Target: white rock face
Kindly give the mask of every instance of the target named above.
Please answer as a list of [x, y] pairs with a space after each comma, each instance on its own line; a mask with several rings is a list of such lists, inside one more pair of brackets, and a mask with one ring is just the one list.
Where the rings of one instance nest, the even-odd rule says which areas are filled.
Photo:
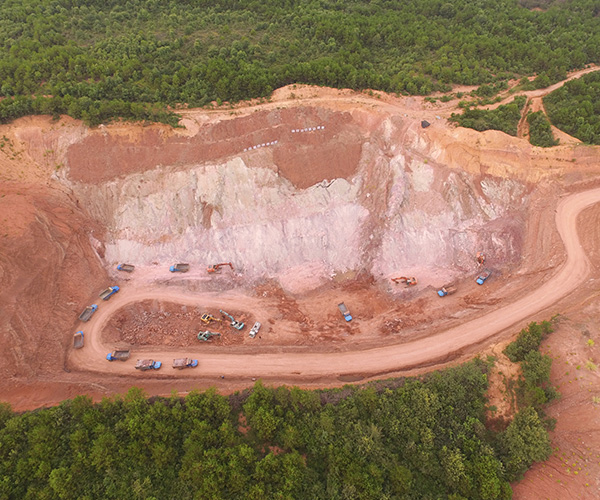
[[356, 251], [361, 223], [368, 215], [368, 211], [356, 201], [358, 186], [339, 178], [325, 188], [320, 184], [299, 192], [270, 169], [249, 168], [238, 158], [221, 165], [195, 167], [185, 171], [170, 172], [160, 169], [131, 176], [124, 180], [109, 182], [99, 188], [80, 186], [85, 192], [84, 197], [89, 200], [88, 207], [93, 216], [105, 221], [111, 236], [106, 243], [106, 262], [111, 263], [126, 261], [147, 265], [153, 262], [182, 261], [205, 264], [230, 260], [247, 275], [266, 275], [309, 262], [324, 262], [327, 269], [346, 270], [356, 267], [360, 256]]
[[181, 261], [200, 266], [231, 261], [248, 279], [278, 275], [291, 284], [300, 273], [315, 285], [335, 272], [364, 269], [377, 277], [388, 277], [409, 269], [429, 270], [437, 276], [454, 274], [473, 269], [474, 254], [480, 250], [505, 262], [515, 261], [520, 253], [522, 221], [528, 203], [524, 185], [516, 181], [488, 176], [476, 176], [438, 164], [425, 138], [412, 133], [407, 136], [407, 149], [397, 142], [398, 131], [390, 120], [385, 120], [370, 140], [364, 142], [357, 172], [352, 179], [324, 180], [307, 189], [297, 189], [272, 168], [249, 167], [240, 156], [215, 164], [190, 165], [184, 169], [165, 166], [95, 186], [69, 183], [91, 214], [107, 227], [104, 258], [107, 265], [129, 262], [142, 266], [158, 262], [161, 266]]

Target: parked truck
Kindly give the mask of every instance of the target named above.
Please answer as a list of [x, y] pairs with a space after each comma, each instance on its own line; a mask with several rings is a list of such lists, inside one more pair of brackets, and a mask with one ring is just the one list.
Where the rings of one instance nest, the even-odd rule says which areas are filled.
[[80, 315], [79, 318], [81, 321], [86, 322], [90, 319], [98, 307], [95, 303], [91, 305], [86, 307]]
[[117, 267], [118, 270], [130, 273], [134, 271], [135, 267], [134, 265], [128, 264], [119, 264]]
[[443, 297], [445, 296], [454, 294], [457, 290], [456, 286], [450, 285], [446, 285], [437, 291], [438, 296]]
[[82, 331], [79, 331], [74, 334], [73, 341], [73, 347], [76, 349], [82, 348], [84, 344], [84, 335]]
[[491, 274], [491, 270], [487, 269], [486, 269], [477, 277], [476, 282], [477, 284], [482, 285], [483, 285], [485, 281], [489, 278]]
[[344, 303], [343, 302], [338, 304], [338, 307], [344, 318], [346, 322], [350, 322], [353, 319], [348, 309]]
[[120, 288], [119, 287], [115, 285], [107, 288], [100, 293], [99, 296], [102, 300], [107, 300], [113, 295], [118, 292]]
[[180, 272], [184, 273], [189, 271], [190, 265], [186, 263], [179, 263], [169, 267], [170, 272]]
[[255, 322], [249, 333], [250, 338], [255, 338], [261, 327], [261, 323], [259, 322]]
[[107, 353], [106, 359], [109, 361], [116, 361], [114, 360], [123, 361], [129, 359], [130, 355], [130, 350], [123, 349], [121, 350], [116, 350], [108, 354]]
[[197, 359], [185, 358], [176, 358], [178, 359], [173, 359], [173, 368], [176, 369], [182, 369], [192, 367], [197, 367], [198, 365], [198, 361]]
[[157, 370], [162, 366], [162, 362], [149, 359], [138, 359], [134, 368], [142, 371], [151, 370], [149, 369]]

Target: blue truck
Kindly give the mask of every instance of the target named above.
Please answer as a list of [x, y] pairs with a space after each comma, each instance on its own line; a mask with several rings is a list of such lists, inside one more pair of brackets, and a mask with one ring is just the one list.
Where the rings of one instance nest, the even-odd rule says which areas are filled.
[[130, 355], [130, 350], [120, 349], [122, 350], [116, 350], [108, 354], [107, 353], [106, 359], [109, 361], [116, 361], [114, 360], [123, 361], [129, 359]]
[[180, 272], [184, 273], [189, 271], [190, 265], [186, 263], [179, 263], [169, 267], [170, 272]]
[[87, 306], [80, 315], [79, 318], [81, 321], [86, 322], [90, 319], [98, 307], [96, 304], [92, 304], [91, 306]]
[[100, 293], [99, 296], [102, 300], [107, 300], [113, 295], [118, 292], [120, 288], [119, 287], [115, 285], [107, 288]]
[[138, 359], [136, 363], [135, 368], [143, 371], [154, 369], [152, 370], [157, 370], [162, 366], [162, 362], [148, 359]]
[[118, 270], [130, 273], [134, 271], [135, 267], [134, 265], [128, 264], [119, 264], [117, 267]]
[[76, 349], [82, 348], [84, 344], [84, 335], [83, 331], [79, 331], [74, 334], [73, 343], [73, 347]]
[[182, 369], [186, 368], [197, 367], [198, 365], [198, 361], [197, 359], [185, 358], [176, 358], [178, 359], [173, 359], [173, 368], [176, 369]]
[[338, 304], [338, 307], [344, 318], [346, 322], [350, 322], [353, 319], [348, 309], [344, 303], [343, 302]]
[[453, 294], [457, 291], [457, 287], [450, 285], [446, 285], [441, 288], [441, 289], [437, 291], [438, 297], [442, 297]]
[[486, 280], [490, 277], [491, 273], [492, 272], [488, 269], [486, 269], [477, 277], [476, 282], [479, 285], [483, 285]]

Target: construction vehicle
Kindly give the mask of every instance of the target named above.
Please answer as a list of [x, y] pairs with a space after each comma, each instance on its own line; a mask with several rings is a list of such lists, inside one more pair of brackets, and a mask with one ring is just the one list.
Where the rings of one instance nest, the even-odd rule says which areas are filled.
[[209, 340], [210, 338], [215, 337], [219, 337], [222, 335], [219, 333], [211, 332], [207, 330], [208, 331], [200, 331], [197, 336], [198, 340], [205, 341], [205, 342]]
[[92, 304], [91, 306], [87, 306], [80, 315], [79, 318], [81, 321], [86, 322], [90, 319], [98, 307], [96, 304]]
[[488, 279], [491, 274], [491, 270], [487, 269], [485, 269], [476, 279], [476, 283], [480, 285], [483, 285], [486, 280]]
[[108, 354], [107, 353], [106, 359], [109, 361], [116, 361], [114, 360], [123, 361], [129, 359], [130, 355], [130, 350], [126, 349], [127, 350], [123, 349], [124, 350], [116, 350]]
[[228, 313], [222, 310], [220, 310], [221, 314], [226, 317], [230, 318], [230, 326], [234, 328], [234, 329], [241, 330], [244, 328], [245, 324], [241, 322], [236, 321], [234, 317]]
[[76, 349], [82, 348], [84, 344], [84, 335], [82, 331], [79, 331], [74, 334], [73, 341], [73, 347]]
[[140, 369], [138, 370], [144, 371], [152, 369], [157, 370], [162, 366], [162, 362], [148, 359], [138, 359], [135, 366], [135, 369]]
[[407, 287], [410, 286], [416, 285], [418, 282], [416, 278], [414, 277], [399, 277], [395, 278], [391, 278], [394, 283], [402, 283], [406, 284]]
[[338, 304], [338, 307], [344, 318], [346, 322], [350, 322], [353, 319], [348, 309], [344, 303], [343, 302]]
[[482, 266], [485, 262], [486, 258], [484, 253], [482, 252], [477, 252], [476, 256], [476, 260], [478, 264], [478, 266]]
[[438, 296], [443, 297], [445, 296], [454, 294], [457, 290], [456, 286], [450, 285], [446, 285], [441, 288], [441, 289], [437, 291]]
[[170, 272], [180, 272], [185, 273], [189, 271], [190, 265], [186, 263], [179, 263], [169, 267]]
[[173, 368], [176, 369], [182, 369], [192, 367], [197, 367], [198, 365], [198, 361], [197, 359], [185, 358], [176, 358], [178, 359], [173, 359]]
[[98, 296], [103, 300], [107, 300], [113, 295], [118, 292], [120, 288], [117, 286], [111, 286], [113, 287], [109, 287], [101, 292]]
[[210, 273], [216, 273], [220, 272], [220, 268], [224, 266], [229, 266], [233, 272], [234, 269], [232, 263], [228, 262], [226, 263], [221, 263], [213, 265], [208, 266], [207, 268], [207, 272]]
[[208, 313], [204, 313], [201, 317], [201, 321], [205, 323], [205, 324], [209, 324], [214, 321], [217, 322], [222, 322], [222, 320], [215, 317]]
[[261, 327], [261, 323], [256, 321], [249, 333], [250, 338], [255, 338], [255, 337], [260, 329]]
[[130, 273], [134, 271], [135, 267], [134, 265], [128, 264], [119, 264], [117, 267], [118, 270]]

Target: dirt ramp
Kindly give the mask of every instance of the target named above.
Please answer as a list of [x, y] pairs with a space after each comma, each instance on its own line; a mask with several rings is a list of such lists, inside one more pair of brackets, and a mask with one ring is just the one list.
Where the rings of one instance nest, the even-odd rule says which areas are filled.
[[3, 233], [0, 239], [0, 302], [2, 310], [0, 317], [0, 344], [3, 349], [3, 360], [0, 366], [0, 386], [13, 377], [40, 377], [44, 373], [57, 371], [57, 367], [62, 368], [65, 348], [72, 338], [79, 310], [103, 284], [105, 273], [90, 243], [91, 231], [100, 237], [102, 231], [85, 218], [81, 210], [63, 192], [36, 185], [7, 183], [1, 186], [0, 209]]

